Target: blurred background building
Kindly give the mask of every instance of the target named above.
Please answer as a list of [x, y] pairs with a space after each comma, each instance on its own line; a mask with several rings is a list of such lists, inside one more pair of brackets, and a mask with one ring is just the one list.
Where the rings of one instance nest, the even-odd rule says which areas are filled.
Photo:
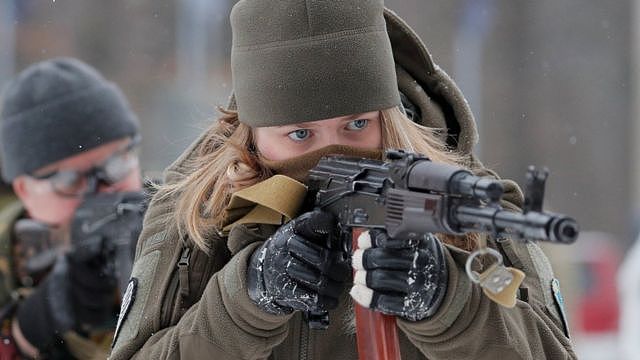
[[[618, 324], [616, 294], [613, 276], [623, 254], [631, 245], [639, 228], [640, 182], [640, 125], [636, 119], [640, 111], [638, 30], [639, 10], [635, 1], [562, 0], [518, 1], [500, 0], [387, 0], [385, 4], [400, 14], [423, 37], [438, 64], [459, 83], [477, 117], [481, 141], [477, 151], [485, 164], [522, 184], [528, 164], [550, 167], [551, 173], [547, 186], [546, 208], [576, 216], [584, 233], [572, 247], [546, 246], [563, 283], [576, 342], [583, 358], [616, 359], [615, 341]], [[1, 0], [0, 5], [0, 86], [30, 63], [57, 56], [75, 56], [90, 63], [121, 86], [141, 119], [144, 139], [141, 154], [145, 171], [158, 174], [216, 117], [216, 107], [225, 104], [231, 88], [229, 63], [230, 35], [228, 15], [234, 0], [147, 0], [125, 1], [48, 0]]]

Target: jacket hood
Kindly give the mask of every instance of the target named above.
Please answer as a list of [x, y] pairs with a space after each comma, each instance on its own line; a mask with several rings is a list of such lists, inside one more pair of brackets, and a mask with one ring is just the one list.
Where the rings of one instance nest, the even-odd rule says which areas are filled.
[[470, 108], [462, 93], [452, 79], [440, 68], [435, 64], [426, 46], [411, 27], [391, 10], [385, 9], [384, 15], [387, 25], [387, 30], [390, 38], [394, 56], [399, 89], [402, 94], [403, 102], [409, 116], [413, 116], [413, 120], [427, 127], [442, 129], [448, 146], [463, 155], [471, 155], [478, 138], [475, 121]]

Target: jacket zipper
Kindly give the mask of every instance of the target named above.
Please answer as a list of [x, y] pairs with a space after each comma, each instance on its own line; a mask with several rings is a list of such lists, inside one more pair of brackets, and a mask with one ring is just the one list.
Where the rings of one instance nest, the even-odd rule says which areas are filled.
[[169, 326], [169, 324], [176, 299], [177, 292], [179, 288], [179, 281], [177, 271], [174, 270], [172, 274], [170, 282], [166, 292], [167, 296], [165, 297], [166, 301], [163, 304], [161, 310], [161, 328]]
[[183, 299], [187, 299], [189, 295], [190, 291], [189, 280], [189, 266], [190, 262], [191, 250], [189, 247], [184, 247], [182, 251], [181, 256], [178, 263], [179, 285], [180, 289], [180, 294]]
[[309, 334], [309, 330], [307, 321], [305, 321], [304, 317], [301, 317], [300, 338], [300, 343], [299, 360], [307, 360], [308, 358]]
[[170, 325], [176, 302], [178, 293], [180, 290], [181, 299], [184, 299], [189, 294], [188, 273], [188, 268], [190, 260], [190, 248], [184, 247], [181, 254], [177, 267], [172, 273], [169, 285], [167, 289], [167, 301], [163, 303], [161, 310], [161, 326], [166, 327]]

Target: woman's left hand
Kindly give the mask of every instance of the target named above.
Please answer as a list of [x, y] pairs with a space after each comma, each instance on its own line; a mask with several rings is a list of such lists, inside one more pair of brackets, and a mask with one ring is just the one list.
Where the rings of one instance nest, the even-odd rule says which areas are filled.
[[448, 273], [442, 245], [434, 235], [428, 233], [417, 239], [392, 239], [384, 230], [374, 229], [362, 233], [358, 239], [358, 249], [353, 253], [352, 266], [355, 271], [354, 285], [350, 293], [356, 302], [363, 306], [391, 315], [395, 315], [411, 321], [418, 321], [432, 316], [438, 309], [446, 293], [448, 278]]

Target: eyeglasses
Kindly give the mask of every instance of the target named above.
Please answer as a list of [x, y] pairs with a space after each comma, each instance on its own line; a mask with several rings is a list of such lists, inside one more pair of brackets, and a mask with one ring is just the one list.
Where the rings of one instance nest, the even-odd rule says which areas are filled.
[[136, 166], [138, 162], [137, 156], [135, 150], [140, 141], [140, 137], [136, 136], [123, 148], [117, 151], [99, 165], [83, 171], [71, 170], [60, 170], [48, 174], [36, 176], [30, 175], [33, 178], [39, 180], [47, 180], [50, 184], [54, 192], [65, 197], [79, 197], [96, 191], [98, 184], [102, 183], [112, 185], [124, 180]]

